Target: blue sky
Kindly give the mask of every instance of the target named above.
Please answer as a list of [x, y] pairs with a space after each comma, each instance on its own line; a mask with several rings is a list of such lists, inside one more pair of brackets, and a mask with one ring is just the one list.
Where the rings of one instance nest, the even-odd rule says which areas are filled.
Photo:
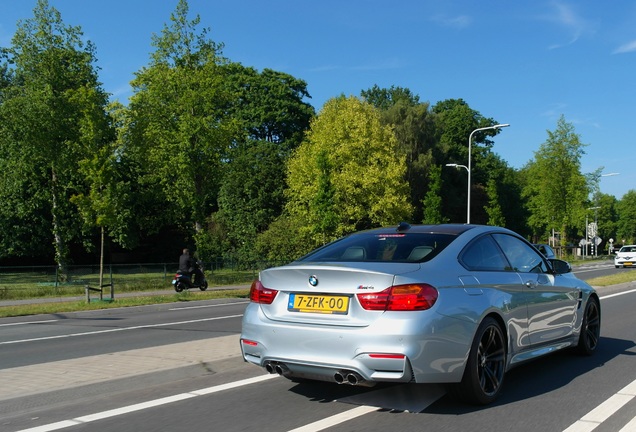
[[[461, 98], [481, 114], [512, 125], [496, 136], [493, 150], [516, 169], [529, 162], [563, 114], [587, 146], [582, 161], [582, 172], [592, 172], [604, 166], [603, 173], [621, 173], [601, 178], [601, 191], [620, 198], [629, 190], [636, 188], [636, 2], [629, 0], [569, 0], [506, 1], [502, 0], [319, 0], [189, 0], [191, 18], [198, 14], [212, 41], [225, 43], [224, 55], [231, 60], [259, 69], [270, 68], [290, 74], [307, 82], [312, 104], [319, 110], [327, 100], [340, 94], [357, 95], [374, 85], [406, 87], [432, 105], [445, 99]], [[177, 5], [177, 0], [48, 0], [61, 13], [65, 24], [81, 26], [87, 39], [96, 44], [100, 78], [105, 90], [124, 103], [131, 94], [129, 83], [134, 73], [149, 62], [151, 35], [160, 32]], [[0, 0], [0, 46], [9, 46], [18, 20], [32, 17], [36, 0]]]

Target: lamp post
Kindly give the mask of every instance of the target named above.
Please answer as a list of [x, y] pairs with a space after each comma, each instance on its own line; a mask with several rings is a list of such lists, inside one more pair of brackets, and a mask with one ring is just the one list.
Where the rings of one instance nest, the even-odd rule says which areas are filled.
[[468, 143], [468, 166], [464, 168], [466, 168], [468, 172], [467, 200], [467, 224], [470, 224], [471, 202], [471, 171], [472, 165], [471, 161], [472, 157], [472, 141], [473, 135], [477, 132], [487, 130], [497, 129], [510, 126], [509, 124], [497, 124], [497, 125], [475, 129], [470, 133]]

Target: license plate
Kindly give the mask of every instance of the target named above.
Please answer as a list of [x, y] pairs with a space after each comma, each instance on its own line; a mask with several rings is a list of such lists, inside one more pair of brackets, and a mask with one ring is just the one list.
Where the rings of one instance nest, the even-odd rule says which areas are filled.
[[631, 266], [634, 264], [631, 262], [624, 262], [623, 265], [626, 266]]
[[302, 294], [292, 293], [289, 298], [288, 307], [288, 311], [299, 312], [308, 312], [330, 314], [347, 314], [348, 310], [349, 300], [349, 296], [324, 295]]

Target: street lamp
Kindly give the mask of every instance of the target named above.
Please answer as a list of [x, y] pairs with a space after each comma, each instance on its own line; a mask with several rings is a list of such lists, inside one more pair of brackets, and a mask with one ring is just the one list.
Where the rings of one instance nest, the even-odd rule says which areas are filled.
[[467, 169], [465, 170], [469, 171], [469, 170], [467, 166], [454, 163], [451, 163], [444, 165], [448, 167], [454, 167], [458, 169], [461, 168]]
[[486, 130], [497, 129], [510, 126], [509, 124], [497, 124], [497, 125], [475, 129], [470, 133], [468, 143], [468, 166], [464, 168], [466, 168], [468, 172], [467, 202], [467, 224], [470, 224], [471, 186], [471, 166], [472, 168], [471, 159], [472, 137], [477, 132]]

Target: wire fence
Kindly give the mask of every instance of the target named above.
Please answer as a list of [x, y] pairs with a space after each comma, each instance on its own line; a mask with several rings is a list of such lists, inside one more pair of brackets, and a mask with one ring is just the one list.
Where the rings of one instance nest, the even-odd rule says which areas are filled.
[[[112, 285], [117, 293], [128, 292], [172, 289], [171, 283], [178, 267], [178, 263], [140, 263], [136, 264], [105, 264], [101, 282], [100, 280], [100, 265], [84, 265], [68, 266], [63, 272], [58, 266], [0, 266], [0, 300], [7, 300], [52, 297], [76, 296], [84, 294], [87, 286], [98, 287], [105, 284]], [[266, 262], [246, 263], [219, 260], [202, 264], [209, 286], [218, 286], [248, 284], [258, 277], [258, 272], [263, 269], [285, 263], [279, 262]]]

